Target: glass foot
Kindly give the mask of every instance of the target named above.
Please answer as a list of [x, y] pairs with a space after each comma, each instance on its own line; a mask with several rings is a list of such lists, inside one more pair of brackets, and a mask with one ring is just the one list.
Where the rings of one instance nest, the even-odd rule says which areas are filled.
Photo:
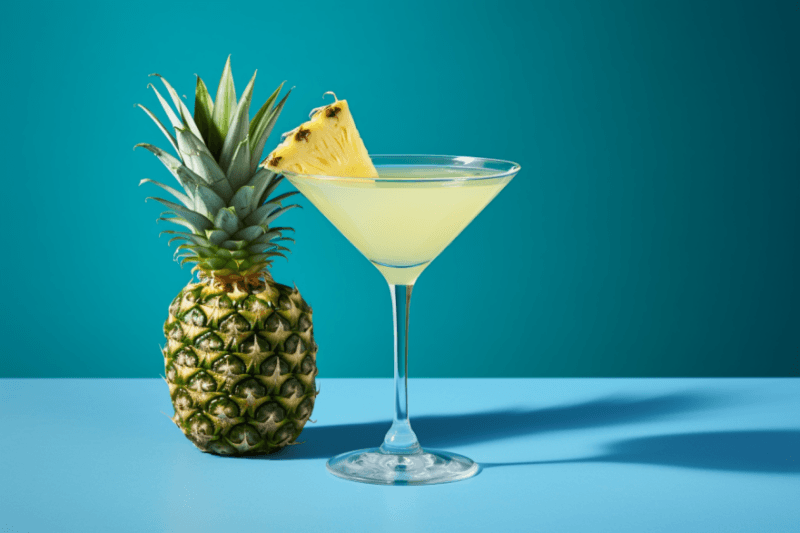
[[423, 450], [417, 454], [403, 455], [382, 453], [379, 447], [343, 453], [328, 460], [327, 467], [330, 472], [341, 478], [366, 483], [390, 485], [420, 485], [453, 482], [471, 477], [478, 473], [480, 467], [469, 458], [453, 453], [436, 450]]

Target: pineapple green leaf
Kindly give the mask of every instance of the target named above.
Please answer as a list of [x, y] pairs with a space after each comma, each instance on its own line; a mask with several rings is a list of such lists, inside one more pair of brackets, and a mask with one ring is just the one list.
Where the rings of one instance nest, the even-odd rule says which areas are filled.
[[279, 240], [280, 237], [282, 237], [282, 232], [287, 231], [295, 231], [291, 228], [285, 228], [273, 227], [267, 226], [268, 230], [264, 235], [253, 241], [253, 243], [257, 243], [263, 246], [268, 246], [274, 241]]
[[252, 245], [248, 246], [247, 250], [253, 254], [260, 254], [264, 252], [265, 245], [263, 244], [250, 244]]
[[203, 260], [198, 257], [194, 254], [185, 254], [173, 259], [178, 262], [181, 268], [187, 263], [201, 263]]
[[222, 209], [218, 212], [214, 221], [214, 226], [223, 230], [230, 235], [233, 235], [239, 228], [240, 222], [235, 212], [235, 208], [227, 207]]
[[193, 245], [187, 245], [186, 249], [190, 250], [197, 256], [203, 259], [207, 259], [216, 256], [216, 250], [212, 248], [205, 247]]
[[233, 252], [235, 252], [241, 255], [241, 253], [248, 244], [246, 241], [240, 240], [227, 240], [221, 244], [222, 247]]
[[284, 246], [278, 244], [272, 243], [269, 249], [269, 250], [273, 250], [290, 251], [290, 249]]
[[274, 229], [270, 227], [270, 230], [260, 236], [256, 238], [252, 239], [250, 244], [256, 245], [260, 245], [262, 249], [269, 244], [272, 240], [281, 235], [281, 232]]
[[280, 183], [283, 181], [284, 177], [283, 175], [276, 175], [274, 178], [267, 186], [259, 199], [258, 204], [262, 204], [266, 199], [270, 197], [270, 196]]
[[176, 129], [177, 139], [185, 165], [191, 170], [202, 177], [203, 181], [225, 200], [229, 199], [233, 194], [225, 174], [208, 151], [205, 145], [189, 129]]
[[182, 268], [184, 264], [189, 263], [201, 263], [201, 260], [195, 256], [189, 256], [187, 257], [182, 259], [179, 263], [180, 267]]
[[224, 174], [216, 163], [214, 165], [217, 169], [212, 168], [206, 169], [204, 164], [200, 163], [199, 156], [202, 153], [206, 153], [213, 161], [213, 157], [208, 151], [206, 146], [198, 137], [187, 128], [175, 128], [176, 136], [180, 152], [179, 154], [185, 165], [202, 177], [210, 184], [220, 179], [224, 179]]
[[256, 136], [254, 139], [255, 144], [251, 152], [251, 172], [255, 172], [260, 161], [265, 144], [280, 114], [291, 91], [291, 89], [271, 112], [264, 126], [256, 131]]
[[198, 212], [212, 219], [218, 211], [226, 206], [225, 201], [211, 189], [202, 185], [192, 185], [191, 191], [194, 199], [194, 204], [192, 207]]
[[[174, 250], [173, 254], [173, 258], [176, 258], [183, 251], [187, 250], [191, 250], [191, 245], [185, 243], [180, 245]], [[194, 255], [198, 255], [196, 254], [191, 254]]]
[[157, 201], [169, 209], [177, 215], [187, 221], [195, 227], [201, 230], [207, 229], [213, 225], [212, 221], [200, 214], [173, 202], [156, 197], [149, 197], [145, 200], [153, 200]]
[[218, 87], [214, 104], [212, 118], [215, 125], [222, 139], [226, 139], [232, 117], [236, 106], [236, 96], [233, 78], [230, 63], [230, 56], [228, 56]]
[[203, 152], [198, 155], [200, 162], [207, 170], [212, 180], [211, 187], [217, 194], [227, 202], [233, 195], [233, 190], [227, 178], [210, 154]]
[[250, 257], [250, 261], [255, 262], [263, 261], [270, 257], [266, 254], [261, 253], [259, 254], [255, 254]]
[[237, 215], [241, 218], [247, 217], [251, 211], [251, 200], [256, 188], [252, 186], [242, 186], [236, 193], [231, 200], [231, 204], [236, 210]]
[[264, 227], [260, 226], [250, 226], [245, 228], [244, 228], [233, 235], [233, 239], [239, 239], [249, 241], [253, 241], [261, 235], [266, 231]]
[[180, 232], [172, 230], [165, 230], [158, 235], [164, 234], [173, 235], [177, 236], [170, 239], [170, 243], [176, 239], [183, 239], [188, 240], [196, 244], [207, 247], [211, 247], [212, 246], [211, 242], [200, 235], [194, 234], [192, 233]]
[[251, 178], [247, 185], [254, 187], [254, 193], [251, 199], [251, 205], [249, 206], [250, 212], [256, 209], [259, 205], [264, 192], [277, 175], [268, 169], [264, 168], [260, 168]]
[[284, 193], [273, 198], [270, 198], [269, 204], [275, 204], [280, 207], [280, 202], [284, 199], [288, 198], [295, 195], [299, 194], [299, 191], [291, 191]]
[[[234, 241], [228, 240], [219, 245], [220, 247], [231, 252], [238, 252], [241, 248], [238, 244], [243, 241]], [[235, 257], [235, 255], [231, 254], [231, 257]]]
[[179, 153], [178, 146], [176, 140], [173, 135], [169, 132], [160, 120], [146, 107], [140, 104], [135, 104], [140, 108], [147, 113], [147, 114], [156, 124], [160, 130], [168, 139], [172, 145], [175, 150], [178, 155]]
[[[276, 199], [269, 202], [259, 207], [259, 208], [244, 219], [245, 224], [250, 225], [258, 225], [265, 224], [267, 219], [274, 220], [268, 218], [277, 211], [281, 211], [277, 214], [282, 214], [286, 209], [281, 210], [280, 197], [276, 197]], [[287, 193], [283, 196], [291, 195]]]
[[168, 117], [171, 123], [174, 128], [182, 128], [184, 125], [175, 113], [168, 103], [162, 96], [157, 89], [154, 84], [148, 84], [148, 87], [152, 88], [156, 95], [161, 105]]
[[232, 189], [236, 190], [246, 183], [251, 174], [249, 166], [250, 159], [249, 148], [249, 143], [246, 136], [238, 146], [227, 170], [228, 181]]
[[277, 209], [270, 214], [261, 224], [269, 224], [273, 221], [279, 216], [290, 209], [295, 208], [301, 208], [300, 204], [292, 204], [287, 206]]
[[205, 183], [203, 179], [186, 167], [177, 159], [159, 148], [148, 144], [142, 143], [135, 146], [142, 147], [154, 154], [173, 175], [189, 196], [190, 194], [190, 184], [201, 184]]
[[276, 206], [264, 204], [257, 209], [244, 219], [244, 223], [249, 226], [262, 225], [264, 220], [276, 209]]
[[210, 269], [215, 270], [224, 267], [227, 262], [226, 258], [213, 257], [203, 261]]
[[280, 202], [280, 201], [295, 195], [296, 194], [300, 194], [300, 191], [291, 191], [280, 194], [274, 198], [270, 198], [269, 202], [271, 203]]
[[258, 254], [251, 256], [250, 260], [255, 262], [258, 261], [262, 261], [270, 257], [281, 257], [288, 260], [287, 256], [282, 253], [278, 252], [267, 252], [262, 254]]
[[205, 186], [205, 180], [200, 176], [189, 169], [188, 167], [181, 165], [175, 169], [175, 173], [182, 184], [184, 184], [184, 188], [189, 196], [192, 196], [192, 191], [195, 186]]
[[238, 258], [245, 257], [249, 255], [246, 250], [242, 250], [247, 243], [243, 241], [226, 241], [222, 243], [222, 248], [231, 252], [231, 257]]
[[192, 231], [192, 233], [201, 233], [203, 224], [195, 220], [191, 220], [184, 218], [172, 211], [164, 211], [160, 215], [159, 221], [163, 220], [181, 225]]
[[[247, 139], [249, 120], [249, 111], [256, 74], [255, 73], [247, 85], [240, 99], [226, 136], [224, 140], [222, 150], [219, 158], [220, 166], [227, 172], [228, 172], [236, 151], [240, 150], [240, 144]], [[248, 142], [247, 152], [249, 155], [249, 144]]]
[[252, 263], [249, 259], [250, 254], [249, 254], [244, 253], [247, 255], [247, 258], [243, 260], [239, 261], [238, 265], [240, 270], [240, 272], [244, 272], [252, 268]]
[[193, 236], [188, 238], [188, 240], [198, 245], [213, 249], [213, 245], [212, 247], [209, 242], [201, 237], [194, 235]]
[[177, 199], [185, 206], [190, 209], [194, 207], [194, 203], [191, 198], [184, 194], [169, 186], [151, 179], [146, 178], [141, 180], [139, 184], [140, 186], [145, 183], [151, 183], [162, 188], [171, 194]]
[[[210, 133], [209, 129], [212, 124], [213, 102], [206, 86], [200, 76], [197, 76], [195, 96], [194, 117], [195, 122], [199, 129], [203, 139], [213, 156], [215, 151], [212, 145]], [[218, 134], [217, 129], [213, 130]], [[221, 141], [217, 144], [221, 145]]]
[[194, 226], [188, 221], [178, 216], [173, 213], [167, 212], [173, 216], [168, 217], [161, 216], [156, 221], [164, 221], [174, 223], [185, 227], [195, 233], [201, 232], [202, 230]]
[[269, 114], [277, 97], [285, 83], [284, 80], [266, 101], [259, 110], [251, 121], [249, 128], [249, 134], [251, 141], [251, 150], [253, 149], [257, 138], [257, 132], [265, 126], [269, 118]]
[[212, 248], [195, 245], [190, 245], [186, 247], [193, 252], [198, 256], [204, 259], [216, 256], [216, 249]]
[[160, 78], [171, 97], [174, 104], [179, 113], [181, 119], [198, 138], [202, 139], [202, 135], [191, 114], [186, 105], [175, 90], [164, 77], [156, 73], [150, 75]]
[[273, 213], [274, 211], [282, 206], [281, 202], [270, 201], [266, 203], [259, 207], [260, 211], [259, 218], [262, 219], [266, 216]]
[[220, 229], [210, 229], [205, 231], [206, 236], [211, 243], [218, 246], [223, 242], [229, 239], [230, 236], [231, 235]]
[[188, 239], [187, 237], [182, 236], [178, 236], [170, 238], [167, 244], [169, 247], [173, 242], [180, 241], [187, 241]]

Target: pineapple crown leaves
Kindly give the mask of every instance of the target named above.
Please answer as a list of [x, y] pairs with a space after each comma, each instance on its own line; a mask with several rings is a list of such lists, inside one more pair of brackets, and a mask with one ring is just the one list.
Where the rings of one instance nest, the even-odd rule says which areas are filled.
[[259, 165], [265, 144], [290, 93], [291, 89], [276, 103], [284, 82], [273, 92], [250, 121], [249, 114], [256, 73], [250, 80], [238, 101], [228, 56], [214, 100], [202, 79], [197, 75], [193, 116], [175, 89], [160, 75], [152, 74], [161, 80], [175, 109], [152, 83], [148, 85], [154, 92], [167, 117], [169, 126], [165, 126], [147, 107], [137, 104], [152, 120], [168, 140], [178, 158], [151, 144], [136, 144], [154, 154], [176, 179], [179, 189], [148, 178], [141, 180], [140, 184], [151, 183], [169, 193], [176, 201], [149, 196], [167, 208], [158, 219], [179, 225], [189, 231], [169, 230], [162, 232], [172, 236], [168, 243], [179, 242], [174, 258], [181, 263], [196, 263], [195, 267], [212, 276], [251, 275], [269, 267], [275, 257], [287, 257], [282, 253], [289, 250], [280, 243], [294, 240], [282, 235], [293, 228], [270, 226], [278, 216], [299, 204], [283, 205], [284, 201], [297, 191], [270, 197], [283, 177]]

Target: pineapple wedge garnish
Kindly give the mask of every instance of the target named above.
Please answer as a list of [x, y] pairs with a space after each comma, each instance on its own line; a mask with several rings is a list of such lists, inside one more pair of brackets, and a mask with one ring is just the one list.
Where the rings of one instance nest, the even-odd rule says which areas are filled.
[[378, 174], [369, 156], [353, 120], [346, 100], [338, 100], [334, 94], [336, 102], [313, 110], [308, 121], [286, 134], [284, 140], [266, 159], [264, 164], [271, 170], [278, 173], [286, 171], [302, 174], [347, 177], [377, 178]]

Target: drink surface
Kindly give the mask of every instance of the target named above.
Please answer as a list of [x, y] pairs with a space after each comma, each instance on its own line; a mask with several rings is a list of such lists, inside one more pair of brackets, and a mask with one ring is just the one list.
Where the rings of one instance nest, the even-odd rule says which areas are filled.
[[332, 179], [288, 177], [292, 184], [326, 216], [358, 250], [374, 264], [391, 284], [412, 284], [429, 263], [467, 226], [500, 191], [512, 177], [491, 178], [499, 172], [493, 170], [447, 167], [404, 167], [378, 167], [380, 180], [341, 178]]

